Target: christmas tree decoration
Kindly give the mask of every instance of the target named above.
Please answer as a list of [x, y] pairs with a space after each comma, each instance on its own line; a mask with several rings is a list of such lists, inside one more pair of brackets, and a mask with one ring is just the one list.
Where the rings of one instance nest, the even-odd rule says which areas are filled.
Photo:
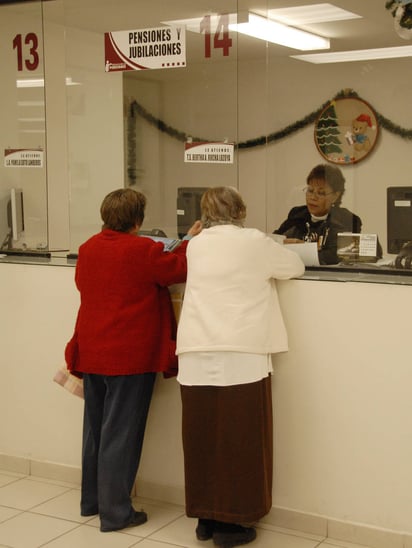
[[376, 114], [370, 105], [358, 97], [350, 90], [345, 90], [340, 97], [333, 99], [320, 114], [315, 124], [314, 136], [317, 149], [327, 161], [337, 164], [354, 164], [364, 159], [374, 149], [378, 136], [378, 124]]

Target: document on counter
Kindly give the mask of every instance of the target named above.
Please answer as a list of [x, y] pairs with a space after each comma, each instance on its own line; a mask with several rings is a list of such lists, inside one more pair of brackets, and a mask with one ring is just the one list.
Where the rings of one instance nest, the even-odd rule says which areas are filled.
[[153, 241], [163, 243], [164, 247], [164, 251], [172, 251], [181, 244], [181, 240], [179, 239], [169, 238], [165, 237], [155, 236], [144, 234], [142, 234], [141, 237], [146, 237], [152, 239]]
[[317, 242], [304, 242], [306, 243], [283, 244], [285, 247], [298, 254], [302, 260], [305, 266], [319, 266], [320, 264], [319, 262]]

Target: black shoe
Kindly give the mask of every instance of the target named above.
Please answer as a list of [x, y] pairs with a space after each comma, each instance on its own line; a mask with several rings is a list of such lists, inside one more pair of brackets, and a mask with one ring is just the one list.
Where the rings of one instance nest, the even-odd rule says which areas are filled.
[[196, 536], [198, 540], [203, 541], [208, 540], [212, 538], [215, 526], [215, 522], [214, 520], [199, 518], [197, 527], [196, 528]]
[[132, 516], [131, 520], [126, 524], [122, 526], [110, 528], [108, 528], [101, 526], [100, 529], [101, 532], [108, 532], [115, 531], [130, 527], [138, 526], [143, 524], [147, 522], [147, 514], [143, 511], [134, 511], [134, 513]]
[[256, 539], [256, 530], [252, 527], [244, 527], [239, 525], [224, 523], [220, 523], [216, 525], [213, 535], [214, 544], [219, 546], [222, 548], [233, 548], [233, 547], [247, 544]]
[[80, 515], [84, 517], [93, 516], [97, 515], [99, 513], [97, 509], [95, 510], [82, 510]]
[[143, 511], [135, 511], [132, 519], [127, 526], [127, 527], [131, 527], [141, 525], [147, 522], [147, 514]]

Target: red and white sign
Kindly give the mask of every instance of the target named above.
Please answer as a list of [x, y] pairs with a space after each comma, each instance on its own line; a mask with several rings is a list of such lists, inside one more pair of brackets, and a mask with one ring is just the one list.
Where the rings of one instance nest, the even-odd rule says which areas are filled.
[[185, 154], [184, 161], [190, 163], [208, 163], [229, 164], [233, 164], [234, 156], [234, 143], [214, 142], [187, 142], [185, 145]]
[[165, 27], [147, 29], [111, 32], [105, 33], [105, 72], [125, 71], [151, 69], [178, 68], [186, 66], [186, 31], [184, 26], [163, 26]]
[[43, 168], [43, 158], [44, 154], [42, 149], [5, 149], [4, 154], [4, 166], [7, 167], [39, 168]]

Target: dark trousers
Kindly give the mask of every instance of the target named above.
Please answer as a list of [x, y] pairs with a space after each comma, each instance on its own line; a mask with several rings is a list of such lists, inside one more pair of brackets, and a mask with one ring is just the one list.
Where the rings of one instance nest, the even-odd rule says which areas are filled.
[[155, 379], [155, 372], [135, 375], [111, 376], [84, 374], [84, 393], [85, 399], [83, 433], [81, 515], [100, 515], [101, 529], [106, 530], [124, 528], [130, 521], [134, 512], [131, 502], [131, 492], [136, 476], [140, 460], [147, 417]]

